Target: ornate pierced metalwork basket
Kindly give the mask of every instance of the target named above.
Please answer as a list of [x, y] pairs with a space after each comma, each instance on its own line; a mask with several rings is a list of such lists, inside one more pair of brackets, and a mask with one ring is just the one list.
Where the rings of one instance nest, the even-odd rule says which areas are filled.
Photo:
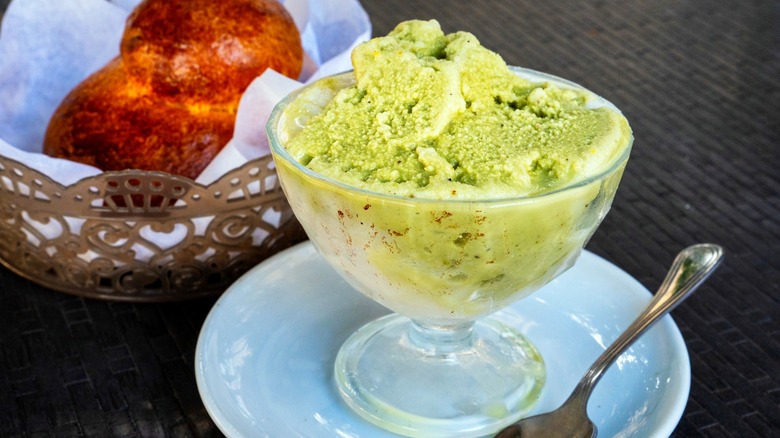
[[305, 234], [292, 213], [276, 179], [276, 173], [270, 156], [251, 161], [206, 187], [189, 179], [165, 173], [134, 170], [102, 173], [65, 187], [37, 171], [9, 158], [0, 156], [0, 261], [10, 269], [34, 282], [58, 291], [95, 298], [130, 301], [170, 301], [219, 294], [248, 269], [277, 252], [305, 239]]

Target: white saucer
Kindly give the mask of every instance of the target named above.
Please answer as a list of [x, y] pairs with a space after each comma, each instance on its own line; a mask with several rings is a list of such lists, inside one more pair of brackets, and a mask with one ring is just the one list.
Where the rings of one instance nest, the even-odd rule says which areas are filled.
[[[225, 292], [210, 312], [201, 331], [196, 350], [196, 378], [201, 397], [216, 425], [229, 437], [395, 437], [362, 420], [343, 403], [334, 387], [332, 365], [340, 344], [359, 326], [389, 312], [349, 287], [315, 251], [307, 241], [274, 256], [245, 274]], [[547, 363], [548, 381], [533, 413], [550, 410], [562, 402], [594, 359], [605, 349], [645, 306], [651, 294], [630, 275], [586, 250], [575, 266], [546, 287], [503, 311], [534, 342]], [[608, 370], [597, 387], [589, 405], [589, 414], [599, 428], [600, 436], [621, 437], [669, 437], [685, 409], [690, 385], [690, 364], [683, 337], [668, 315], [646, 334]]]

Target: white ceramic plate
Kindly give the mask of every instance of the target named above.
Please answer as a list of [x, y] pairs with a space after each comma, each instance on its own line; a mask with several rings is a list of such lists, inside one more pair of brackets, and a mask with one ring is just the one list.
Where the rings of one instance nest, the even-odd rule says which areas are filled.
[[[328, 266], [308, 241], [274, 256], [245, 274], [220, 297], [202, 327], [196, 350], [196, 374], [198, 387], [206, 408], [218, 427], [229, 437], [386, 437], [395, 436], [363, 421], [342, 402], [333, 383], [332, 365], [340, 344], [359, 326], [389, 312], [352, 289]], [[575, 266], [541, 290], [501, 312], [533, 341], [547, 362], [548, 381], [533, 413], [550, 410], [562, 402], [594, 359], [625, 329], [650, 299], [650, 293], [631, 276], [586, 250]], [[602, 437], [669, 437], [684, 411], [690, 385], [690, 368], [688, 354], [680, 332], [668, 315], [646, 334], [608, 370], [597, 387], [589, 405], [589, 412]]]

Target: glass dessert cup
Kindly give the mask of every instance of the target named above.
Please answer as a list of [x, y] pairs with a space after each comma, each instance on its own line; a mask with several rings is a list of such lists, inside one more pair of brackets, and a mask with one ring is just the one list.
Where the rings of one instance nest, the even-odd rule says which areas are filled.
[[[502, 199], [458, 200], [435, 200], [395, 196], [360, 189], [313, 172], [292, 158], [282, 144], [289, 133], [301, 125], [283, 112], [300, 91], [285, 98], [272, 113], [267, 129], [280, 180], [293, 211], [317, 250], [353, 288], [395, 312], [359, 328], [343, 345], [335, 359], [335, 381], [343, 399], [358, 415], [380, 427], [405, 436], [485, 436], [517, 420], [530, 410], [539, 396], [546, 378], [544, 361], [532, 343], [499, 310], [537, 290], [572, 266], [610, 207], [630, 151], [630, 144], [610, 167], [598, 175], [542, 195]], [[535, 72], [514, 68], [516, 72], [570, 86], [576, 85]]]

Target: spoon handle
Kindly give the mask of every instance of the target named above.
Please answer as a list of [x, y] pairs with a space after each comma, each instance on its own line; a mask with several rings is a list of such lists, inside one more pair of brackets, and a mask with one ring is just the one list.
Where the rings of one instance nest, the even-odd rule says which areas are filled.
[[599, 356], [577, 385], [570, 398], [580, 397], [583, 401], [587, 400], [596, 384], [607, 369], [639, 337], [659, 319], [668, 313], [689, 296], [714, 270], [721, 262], [723, 254], [723, 248], [714, 244], [698, 244], [689, 247], [680, 252], [674, 261], [665, 279], [648, 306], [620, 336]]

